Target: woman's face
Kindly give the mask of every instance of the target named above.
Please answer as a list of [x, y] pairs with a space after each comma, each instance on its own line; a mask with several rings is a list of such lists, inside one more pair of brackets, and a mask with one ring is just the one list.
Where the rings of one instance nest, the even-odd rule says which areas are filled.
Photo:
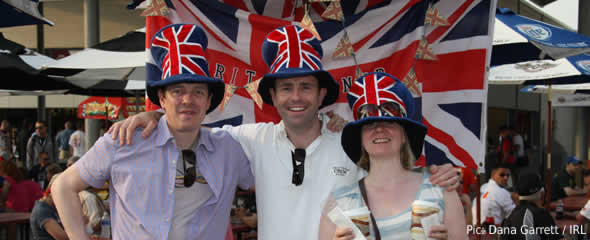
[[379, 121], [363, 125], [361, 133], [362, 143], [369, 156], [374, 157], [385, 157], [400, 153], [401, 146], [405, 142], [404, 137], [403, 128], [398, 124], [393, 122]]

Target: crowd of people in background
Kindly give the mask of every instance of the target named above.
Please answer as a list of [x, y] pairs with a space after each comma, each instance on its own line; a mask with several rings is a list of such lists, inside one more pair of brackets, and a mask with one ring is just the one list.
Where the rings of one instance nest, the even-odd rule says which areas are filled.
[[[67, 121], [63, 123], [64, 128], [59, 130], [54, 137], [49, 134], [48, 125], [43, 121], [34, 121], [24, 120], [18, 130], [13, 131], [12, 124], [6, 120], [0, 122], [0, 212], [31, 212], [30, 220], [32, 239], [68, 239], [56, 210], [51, 193], [51, 185], [61, 172], [76, 162], [86, 151], [84, 124], [84, 120]], [[95, 234], [101, 231], [101, 219], [108, 211], [103, 199], [96, 193], [107, 188], [103, 187], [99, 189], [88, 189], [79, 193], [79, 198], [83, 208], [83, 213], [85, 217], [86, 229], [89, 234]], [[17, 239], [16, 225], [12, 224], [5, 228], [0, 234], [6, 234], [6, 239]]]
[[[83, 121], [65, 121], [62, 129], [52, 136], [45, 121], [25, 121], [14, 137], [8, 120], [0, 123], [0, 212], [31, 212], [30, 225], [34, 239], [77, 239], [101, 232], [101, 221], [111, 210], [95, 190], [108, 188], [109, 184], [118, 191], [111, 193], [113, 217], [119, 224], [113, 227], [113, 236], [128, 238], [188, 239], [192, 236], [216, 239], [226, 236], [231, 209], [237, 218], [252, 228], [258, 228], [258, 237], [269, 239], [354, 239], [353, 229], [337, 226], [328, 216], [327, 206], [320, 206], [319, 202], [330, 202], [347, 211], [363, 206], [371, 211], [372, 233], [385, 239], [409, 239], [413, 223], [412, 203], [417, 200], [433, 201], [442, 217], [423, 235], [437, 239], [466, 239], [465, 224], [514, 227], [528, 226], [545, 227], [557, 226], [556, 221], [544, 207], [545, 191], [540, 171], [530, 171], [525, 138], [511, 127], [501, 127], [496, 148], [486, 156], [486, 182], [478, 188], [474, 169], [452, 167], [448, 164], [427, 169], [414, 169], [414, 162], [421, 156], [427, 129], [422, 123], [412, 120], [413, 98], [408, 89], [394, 76], [381, 72], [368, 73], [355, 81], [361, 83], [379, 78], [392, 81], [391, 88], [381, 89], [399, 97], [356, 105], [358, 96], [347, 96], [356, 121], [331, 131], [330, 125], [335, 117], [320, 114], [319, 110], [335, 101], [340, 88], [319, 63], [318, 69], [299, 69], [296, 73], [287, 65], [275, 69], [261, 80], [259, 90], [264, 102], [275, 107], [282, 119], [279, 124], [261, 123], [214, 129], [201, 127], [202, 120], [221, 103], [224, 88], [222, 80], [210, 78], [207, 72], [200, 75], [176, 73], [148, 83], [148, 96], [153, 103], [163, 108], [164, 112], [143, 113], [116, 126], [121, 127], [99, 140], [87, 155]], [[590, 187], [590, 172], [577, 157], [571, 156], [551, 179], [551, 201], [559, 201], [566, 197], [587, 194]], [[259, 206], [247, 207], [235, 198], [237, 186], [257, 196]], [[202, 44], [206, 36], [195, 26], [186, 25], [182, 28], [191, 28], [191, 41]], [[590, 202], [575, 216], [580, 223], [590, 222]], [[165, 60], [165, 51], [152, 47], [154, 59]], [[278, 52], [268, 50], [267, 65], [272, 66]], [[562, 234], [537, 235], [541, 239], [562, 239]], [[296, 26], [286, 26], [275, 31], [305, 31]], [[575, 175], [584, 175], [584, 186], [575, 183]], [[308, 43], [321, 54], [319, 40]], [[273, 41], [266, 41], [263, 49], [275, 49]], [[14, 239], [15, 229], [7, 228], [8, 239]], [[508, 233], [501, 239], [524, 239]], [[113, 169], [126, 172], [115, 180]], [[278, 171], [282, 165], [292, 165], [289, 171]], [[294, 99], [305, 102], [305, 106], [293, 103]], [[206, 61], [200, 63], [202, 69], [208, 69]], [[150, 130], [142, 133], [138, 125]], [[361, 92], [368, 97], [375, 92]]]

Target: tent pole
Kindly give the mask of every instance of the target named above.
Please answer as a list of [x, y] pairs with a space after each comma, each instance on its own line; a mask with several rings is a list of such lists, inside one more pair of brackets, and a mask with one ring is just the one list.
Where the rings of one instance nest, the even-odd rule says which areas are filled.
[[135, 107], [136, 105], [135, 112], [137, 114], [139, 114], [140, 111], [139, 106], [140, 96], [139, 91], [135, 91]]
[[546, 196], [545, 207], [548, 211], [550, 210], [551, 194], [550, 184], [551, 180], [551, 143], [552, 121], [552, 115], [551, 117], [552, 109], [552, 83], [550, 78], [548, 82], [549, 89], [547, 105], [548, 112], [547, 131], [547, 168], [545, 178], [546, 176]]
[[[46, 104], [46, 97], [43, 95], [39, 95], [41, 96], [37, 96], [38, 109], [37, 110], [37, 118], [38, 120], [47, 121]], [[41, 54], [45, 54], [44, 43], [44, 25], [42, 22], [41, 24], [37, 24], [36, 28], [37, 42], [37, 51]], [[42, 16], [43, 13], [44, 2], [39, 2], [38, 7], [39, 12]], [[51, 126], [48, 126], [50, 130], [51, 130]]]
[[[481, 174], [478, 170], [476, 177], [477, 188], [476, 191], [476, 222], [475, 226], [476, 228], [481, 226], [481, 197], [480, 193], [481, 183]], [[476, 232], [476, 239], [479, 240], [481, 239], [481, 234], [477, 234]], [[471, 223], [466, 223], [469, 224]]]

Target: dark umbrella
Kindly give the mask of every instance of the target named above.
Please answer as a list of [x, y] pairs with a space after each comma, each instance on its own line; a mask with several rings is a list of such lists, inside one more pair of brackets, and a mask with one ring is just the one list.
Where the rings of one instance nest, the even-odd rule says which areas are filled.
[[0, 89], [11, 90], [55, 90], [76, 88], [71, 84], [62, 80], [56, 79], [40, 73], [39, 69], [42, 64], [47, 63], [54, 62], [55, 60], [30, 50], [19, 44], [7, 39], [0, 32], [0, 72], [4, 79], [0, 85]]
[[2, 17], [2, 21], [0, 21], [0, 27], [9, 27], [29, 25], [43, 24], [54, 25], [51, 21], [43, 17], [40, 13], [38, 9], [39, 0], [0, 0], [0, 13]]
[[[137, 96], [137, 91], [143, 92], [146, 76], [145, 71], [145, 34], [142, 29], [136, 31], [132, 31], [120, 37], [106, 41], [85, 49], [55, 62], [44, 66], [43, 73], [53, 76], [59, 76], [78, 87], [67, 93], [95, 96]], [[129, 87], [130, 84], [135, 85], [143, 85], [144, 86], [142, 87]]]

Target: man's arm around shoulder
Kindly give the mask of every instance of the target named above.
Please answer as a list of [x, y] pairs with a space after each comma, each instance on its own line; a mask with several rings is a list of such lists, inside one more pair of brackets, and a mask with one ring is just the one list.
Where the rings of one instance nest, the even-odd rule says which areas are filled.
[[85, 227], [81, 204], [78, 193], [87, 188], [89, 184], [95, 187], [102, 186], [106, 180], [110, 179], [110, 172], [112, 164], [116, 158], [116, 152], [120, 146], [107, 135], [99, 139], [89, 151], [77, 162], [61, 174], [52, 187], [52, 195], [65, 229], [70, 239], [88, 239], [89, 237], [86, 232]]
[[87, 188], [88, 184], [82, 179], [77, 168], [77, 165], [73, 165], [61, 174], [51, 188], [52, 196], [61, 219], [68, 236], [71, 239], [90, 239], [85, 229], [84, 220], [82, 213], [82, 207], [78, 195], [79, 192]]

